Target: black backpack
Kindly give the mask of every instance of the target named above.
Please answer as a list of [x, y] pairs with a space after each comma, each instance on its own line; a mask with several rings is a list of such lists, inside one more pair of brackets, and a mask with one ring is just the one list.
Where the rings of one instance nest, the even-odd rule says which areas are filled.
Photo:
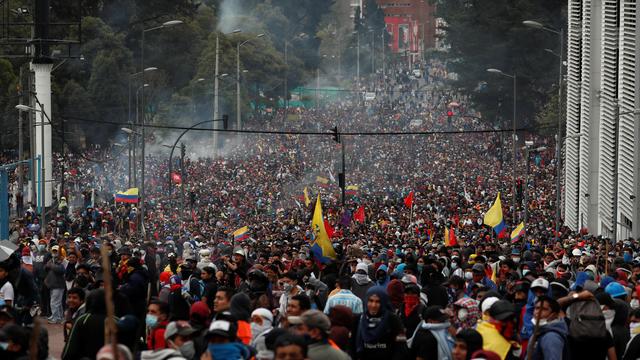
[[593, 300], [574, 302], [567, 310], [567, 314], [570, 321], [569, 326], [569, 336], [575, 339], [586, 338], [602, 338], [606, 337], [607, 329], [606, 330], [605, 318], [598, 302]]

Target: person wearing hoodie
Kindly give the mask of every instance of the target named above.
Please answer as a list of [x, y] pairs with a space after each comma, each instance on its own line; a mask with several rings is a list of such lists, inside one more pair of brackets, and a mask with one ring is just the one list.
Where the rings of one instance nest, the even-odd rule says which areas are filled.
[[621, 360], [634, 360], [640, 358], [640, 337], [636, 337], [640, 332], [640, 309], [634, 309], [631, 313], [629, 325], [630, 335], [630, 339], [626, 346], [626, 348]]
[[549, 296], [543, 295], [537, 298], [535, 304], [533, 321], [537, 324], [537, 329], [530, 339], [528, 346], [527, 352], [530, 353], [529, 359], [536, 360], [564, 360], [569, 358], [568, 353], [568, 328], [566, 322], [559, 315], [561, 309], [559, 303]]
[[265, 359], [273, 357], [273, 352], [266, 347], [266, 335], [273, 330], [273, 315], [267, 308], [257, 308], [251, 314], [251, 327], [252, 339], [250, 345], [257, 351], [256, 359]]
[[472, 355], [477, 351], [482, 349], [483, 341], [482, 337], [476, 330], [472, 329], [464, 329], [457, 334], [455, 338], [455, 343], [454, 347], [452, 351], [452, 360], [469, 360], [473, 358]]
[[376, 272], [375, 279], [375, 285], [377, 286], [381, 286], [385, 288], [386, 288], [390, 280], [389, 279], [388, 270], [388, 266], [384, 264], [383, 264], [378, 267], [378, 268]]
[[243, 344], [248, 345], [250, 344], [252, 339], [251, 316], [251, 299], [244, 293], [238, 293], [232, 296], [230, 304], [230, 310], [231, 314], [237, 323], [237, 337]]
[[[615, 345], [616, 353], [618, 357], [621, 357], [625, 350], [626, 346], [630, 339], [630, 334], [628, 328], [628, 321], [630, 310], [629, 303], [626, 301], [627, 293], [624, 287], [619, 282], [612, 282], [605, 286], [605, 292], [609, 294], [613, 300], [611, 308], [613, 309], [614, 315], [611, 325], [611, 330]], [[604, 313], [606, 318], [608, 313]]]
[[449, 331], [450, 326], [449, 317], [441, 306], [435, 305], [426, 308], [421, 315], [423, 319], [416, 328], [408, 342], [410, 350], [411, 358], [422, 359], [429, 359], [452, 360], [452, 352], [455, 342]]
[[97, 353], [104, 344], [104, 336], [106, 313], [105, 293], [103, 289], [97, 289], [90, 292], [86, 299], [86, 313], [78, 318], [77, 318], [69, 335], [68, 341], [65, 345], [61, 358], [63, 360], [72, 360], [86, 358], [95, 358]]
[[360, 298], [364, 304], [366, 293], [370, 287], [374, 286], [373, 281], [369, 278], [368, 271], [368, 266], [363, 262], [359, 262], [356, 267], [356, 272], [352, 275], [352, 279], [351, 290], [353, 294]]

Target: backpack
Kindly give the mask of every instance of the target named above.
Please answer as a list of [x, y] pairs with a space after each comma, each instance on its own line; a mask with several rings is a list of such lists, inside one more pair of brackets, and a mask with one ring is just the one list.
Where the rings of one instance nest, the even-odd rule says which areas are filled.
[[605, 318], [598, 302], [593, 300], [589, 300], [587, 301], [580, 301], [570, 305], [567, 311], [568, 317], [570, 321], [569, 326], [569, 336], [573, 338], [605, 338], [607, 331], [605, 323]]

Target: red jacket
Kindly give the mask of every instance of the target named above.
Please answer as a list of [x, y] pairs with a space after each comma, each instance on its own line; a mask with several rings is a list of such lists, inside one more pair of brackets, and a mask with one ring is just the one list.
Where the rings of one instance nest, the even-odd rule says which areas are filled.
[[156, 327], [152, 328], [147, 337], [147, 346], [148, 350], [154, 350], [165, 349], [167, 346], [164, 337], [165, 331], [169, 321], [164, 321], [159, 323]]

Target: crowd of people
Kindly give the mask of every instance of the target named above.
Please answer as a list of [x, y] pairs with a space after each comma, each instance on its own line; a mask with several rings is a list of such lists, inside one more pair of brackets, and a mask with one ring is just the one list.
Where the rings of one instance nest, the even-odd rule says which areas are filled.
[[[412, 78], [410, 69], [390, 69], [386, 79], [363, 81], [363, 86], [377, 91], [373, 101], [348, 91], [339, 101], [311, 109], [291, 109], [253, 115], [244, 126], [244, 130], [286, 130], [290, 133], [225, 135], [215, 157], [208, 152], [211, 136], [188, 139], [184, 164], [171, 164], [178, 176], [170, 176], [167, 154], [151, 151], [146, 160], [144, 212], [137, 203], [115, 202], [114, 193], [129, 188], [128, 160], [118, 150], [94, 148], [82, 154], [70, 153], [58, 157], [56, 169], [64, 169], [65, 184], [47, 224], [40, 224], [38, 210], [27, 204], [12, 223], [10, 239], [19, 248], [0, 264], [0, 354], [2, 359], [60, 357], [64, 359], [409, 359], [637, 359], [640, 353], [640, 250], [636, 239], [624, 239], [609, 245], [605, 239], [563, 228], [555, 233], [555, 162], [552, 146], [540, 151], [518, 151], [518, 159], [511, 159], [511, 133], [484, 131], [489, 127], [465, 99], [441, 83], [445, 65], [435, 62], [424, 65], [424, 78]], [[316, 198], [322, 204], [325, 225], [336, 256], [328, 260], [311, 251], [315, 234], [311, 224]], [[506, 229], [498, 234], [482, 220], [500, 192]], [[47, 328], [62, 326], [65, 344], [62, 354], [49, 354]], [[527, 212], [525, 234], [512, 241], [509, 234]], [[540, 148], [553, 140], [522, 132], [521, 137]], [[345, 199], [339, 185], [344, 147]], [[246, 226], [241, 237], [233, 233]], [[338, 128], [337, 140], [329, 131]]]

